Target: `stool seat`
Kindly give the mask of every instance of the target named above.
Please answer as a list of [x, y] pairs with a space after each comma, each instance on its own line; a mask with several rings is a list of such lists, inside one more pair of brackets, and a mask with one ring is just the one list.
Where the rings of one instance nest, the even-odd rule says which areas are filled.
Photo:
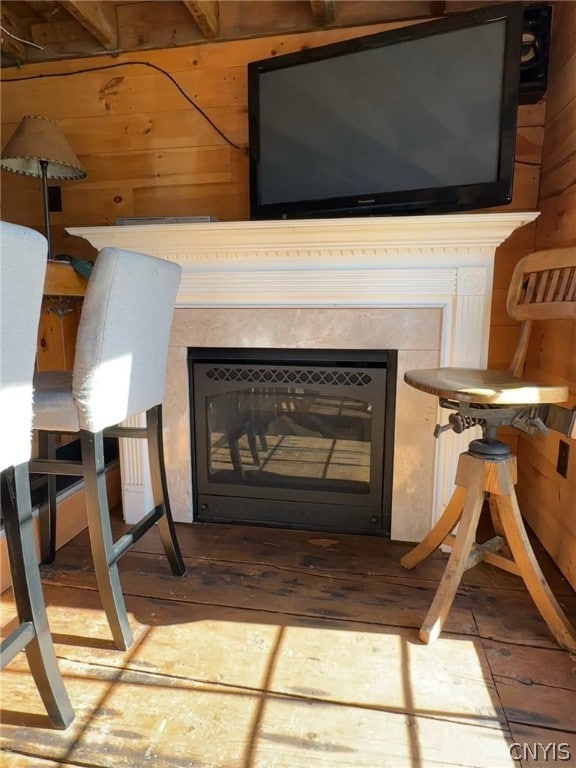
[[416, 389], [441, 397], [463, 402], [500, 406], [531, 405], [547, 404], [565, 402], [568, 397], [568, 386], [545, 384], [517, 377], [506, 371], [469, 369], [465, 368], [446, 368], [410, 370], [404, 374], [405, 381]]
[[61, 432], [78, 432], [80, 428], [78, 412], [72, 393], [72, 371], [44, 371], [35, 373], [33, 381], [35, 393], [33, 427], [38, 430]]

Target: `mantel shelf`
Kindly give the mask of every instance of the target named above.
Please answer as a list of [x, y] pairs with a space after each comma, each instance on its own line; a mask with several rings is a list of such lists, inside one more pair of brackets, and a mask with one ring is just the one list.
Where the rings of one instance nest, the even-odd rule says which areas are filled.
[[335, 249], [358, 248], [426, 248], [432, 245], [439, 247], [494, 247], [502, 242], [513, 230], [532, 221], [538, 216], [538, 212], [507, 212], [503, 213], [478, 213], [413, 216], [286, 220], [274, 221], [248, 221], [107, 226], [103, 227], [73, 227], [66, 229], [70, 234], [84, 238], [97, 248], [113, 245], [119, 247], [138, 246], [142, 249], [154, 248], [155, 252], [171, 252], [185, 241], [193, 243], [196, 251], [214, 250], [241, 250], [247, 247], [261, 249], [272, 248]]
[[538, 214], [533, 211], [432, 216], [352, 218], [284, 221], [257, 221], [135, 225], [68, 228], [69, 233], [86, 239], [97, 249], [109, 246], [147, 253], [178, 262], [183, 270], [177, 307], [271, 306], [397, 305], [406, 300], [412, 306], [412, 295], [420, 297], [415, 303], [425, 303], [427, 294], [434, 296], [490, 290], [494, 251], [514, 230], [534, 220]]

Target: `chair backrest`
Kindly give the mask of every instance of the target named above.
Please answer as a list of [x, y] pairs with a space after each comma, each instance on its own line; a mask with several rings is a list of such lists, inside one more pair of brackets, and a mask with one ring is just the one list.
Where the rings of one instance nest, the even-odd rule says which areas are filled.
[[38, 330], [47, 260], [48, 247], [46, 238], [33, 229], [1, 221], [0, 226], [0, 470], [23, 463], [30, 458], [32, 427], [32, 384], [37, 345]]
[[512, 318], [522, 321], [519, 343], [509, 370], [515, 375], [521, 375], [524, 365], [533, 320], [576, 319], [576, 246], [534, 252], [521, 259], [516, 266], [510, 284], [507, 300], [507, 311]]
[[80, 428], [95, 432], [119, 423], [125, 419], [161, 403], [163, 398], [169, 338], [173, 312], [181, 274], [179, 265], [159, 258], [114, 248], [105, 248], [99, 252], [86, 291], [78, 330], [73, 375], [73, 394], [79, 414]]

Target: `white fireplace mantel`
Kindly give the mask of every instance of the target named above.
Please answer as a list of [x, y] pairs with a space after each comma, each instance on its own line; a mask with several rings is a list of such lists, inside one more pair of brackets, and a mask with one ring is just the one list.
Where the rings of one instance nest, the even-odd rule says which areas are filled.
[[515, 212], [510, 213], [285, 221], [229, 222], [68, 228], [68, 233], [87, 239], [96, 249], [113, 246], [156, 255], [181, 264], [183, 271], [177, 306], [279, 306], [378, 305], [384, 300], [398, 305], [415, 295], [490, 294], [493, 252], [515, 229], [534, 220], [538, 213]]
[[[326, 316], [340, 308], [403, 310], [411, 312], [434, 307], [441, 313], [440, 335], [435, 365], [484, 367], [487, 359], [494, 251], [514, 230], [535, 220], [537, 212], [508, 212], [427, 216], [147, 225], [68, 228], [69, 234], [86, 238], [97, 250], [109, 246], [152, 254], [181, 264], [182, 278], [177, 300], [167, 381], [179, 381], [178, 403], [165, 406], [165, 426], [172, 444], [179, 444], [178, 455], [168, 447], [167, 458], [174, 519], [187, 522], [193, 519], [191, 479], [187, 442], [182, 431], [188, 405], [187, 380], [183, 373], [186, 346], [306, 346], [310, 343], [298, 337], [298, 328], [283, 329], [281, 343], [265, 325], [278, 327], [279, 310], [325, 308]], [[430, 450], [433, 484], [427, 509], [418, 508], [396, 474], [393, 484], [392, 538], [416, 541], [427, 531], [451, 495], [457, 457], [471, 437], [447, 432]], [[149, 499], [143, 452], [132, 447], [121, 450], [126, 519], [135, 519], [148, 510]], [[199, 339], [185, 318], [209, 316], [208, 328], [238, 308], [269, 308], [269, 314], [259, 314], [258, 327], [231, 338], [229, 329], [223, 338], [209, 330]], [[355, 348], [374, 348], [375, 339], [357, 338]], [[400, 405], [408, 387], [398, 376], [397, 399]], [[416, 419], [413, 435], [403, 436], [403, 440], [422, 440]], [[395, 332], [396, 349], [406, 349], [401, 332]], [[321, 343], [330, 346], [341, 346], [337, 337]], [[410, 328], [410, 315], [400, 327]]]

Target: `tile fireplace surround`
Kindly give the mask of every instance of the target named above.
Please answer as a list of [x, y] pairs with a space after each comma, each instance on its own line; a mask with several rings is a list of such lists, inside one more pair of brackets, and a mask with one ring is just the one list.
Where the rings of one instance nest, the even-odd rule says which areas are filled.
[[[412, 389], [402, 381], [405, 369], [443, 365], [481, 367], [486, 365], [494, 251], [514, 230], [534, 220], [538, 213], [514, 212], [427, 216], [120, 226], [69, 228], [68, 233], [87, 239], [96, 249], [113, 246], [151, 254], [180, 263], [183, 271], [171, 336], [164, 414], [165, 444], [170, 496], [176, 521], [193, 521], [187, 352], [188, 347], [277, 347], [399, 350], [392, 504], [392, 539], [414, 541], [423, 537], [451, 495], [457, 457], [473, 437], [471, 430], [460, 436], [448, 431], [437, 442], [432, 435], [437, 420], [446, 421], [433, 397]], [[126, 519], [134, 522], [152, 507], [142, 441], [126, 441], [121, 447], [124, 508]]]

